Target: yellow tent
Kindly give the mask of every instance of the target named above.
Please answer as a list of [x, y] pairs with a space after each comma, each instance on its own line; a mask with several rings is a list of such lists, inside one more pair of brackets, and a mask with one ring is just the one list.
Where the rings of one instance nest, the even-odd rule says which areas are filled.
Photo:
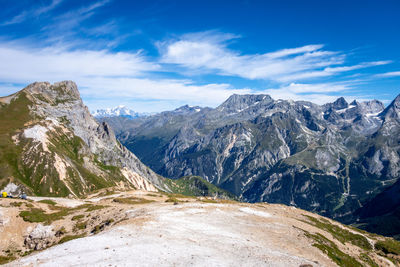
[[2, 197], [5, 198], [7, 197], [7, 192], [2, 192]]

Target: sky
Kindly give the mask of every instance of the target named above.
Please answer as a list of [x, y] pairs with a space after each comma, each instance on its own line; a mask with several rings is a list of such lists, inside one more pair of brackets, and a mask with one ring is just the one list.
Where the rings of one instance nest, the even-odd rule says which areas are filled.
[[77, 83], [82, 98], [90, 110], [124, 105], [138, 112], [156, 112], [174, 109], [185, 104], [216, 107], [232, 94], [268, 94], [277, 99], [307, 100], [320, 104], [331, 102], [343, 95], [348, 101], [377, 99], [389, 104], [400, 92], [400, 0], [334, 0], [291, 0], [239, 1], [205, 0], [182, 1], [166, 0], [150, 1], [95, 0], [91, 1], [65, 0], [0, 0], [0, 96], [9, 95], [36, 81], [54, 82], [71, 79]]

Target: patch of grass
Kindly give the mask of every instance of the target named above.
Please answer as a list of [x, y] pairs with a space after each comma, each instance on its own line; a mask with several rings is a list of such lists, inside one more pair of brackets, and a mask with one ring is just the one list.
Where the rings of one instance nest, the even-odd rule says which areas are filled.
[[363, 253], [360, 254], [360, 259], [366, 263], [371, 267], [379, 267], [379, 265], [374, 262], [368, 255], [369, 254]]
[[34, 206], [33, 204], [25, 202], [26, 203], [24, 203], [26, 207], [31, 208], [35, 207]]
[[117, 198], [113, 199], [113, 202], [124, 204], [144, 204], [154, 202], [153, 200], [144, 199], [142, 198], [131, 197], [129, 198]]
[[93, 234], [96, 234], [102, 231], [101, 225], [97, 225], [92, 229], [91, 233]]
[[15, 207], [19, 207], [24, 203], [22, 202], [12, 202], [11, 201], [10, 206]]
[[96, 197], [99, 197], [112, 195], [117, 193], [116, 191], [107, 189], [106, 190], [98, 194]]
[[86, 229], [87, 225], [87, 222], [77, 222], [74, 227], [74, 230], [81, 230]]
[[83, 214], [79, 214], [81, 215], [76, 215], [71, 218], [71, 220], [76, 221], [74, 220], [79, 220], [85, 217], [84, 216]]
[[5, 264], [16, 259], [14, 256], [0, 256], [0, 262], [1, 266], [3, 264]]
[[171, 202], [176, 203], [180, 202], [178, 199], [172, 197], [168, 198], [165, 202]]
[[148, 194], [147, 195], [147, 196], [154, 197], [162, 197], [159, 195], [150, 193]]
[[187, 195], [176, 193], [172, 193], [174, 194], [168, 194], [168, 197], [181, 198], [197, 198], [194, 196]]
[[331, 241], [320, 234], [319, 233], [315, 234], [312, 234], [308, 232], [305, 232], [305, 235], [309, 238], [313, 240], [314, 240], [314, 242], [313, 246], [319, 249], [323, 252], [330, 258], [339, 266], [344, 267], [363, 267], [363, 265], [355, 259], [352, 257], [343, 252]]
[[60, 244], [76, 239], [81, 238], [86, 236], [86, 235], [84, 232], [83, 234], [75, 235], [70, 235], [64, 236], [64, 237], [60, 239], [59, 244]]
[[225, 190], [221, 189], [202, 178], [198, 176], [185, 176], [178, 179], [165, 179], [165, 183], [171, 188], [174, 193], [179, 194], [186, 196], [217, 196], [221, 198], [235, 199], [235, 196], [229, 192]]
[[28, 250], [20, 254], [21, 257], [24, 257], [29, 255], [35, 250]]
[[47, 224], [49, 224], [54, 221], [62, 219], [69, 214], [69, 209], [63, 209], [57, 212], [51, 213], [46, 213], [41, 209], [35, 208], [33, 208], [27, 211], [20, 211], [19, 216], [23, 218], [24, 221], [31, 222], [43, 222]]
[[53, 205], [53, 206], [57, 204], [55, 201], [49, 199], [46, 199], [38, 201], [40, 203], [44, 203], [49, 205]]
[[90, 204], [86, 203], [88, 204], [83, 204], [78, 206], [74, 208], [71, 209], [73, 210], [77, 210], [86, 209], [94, 205]]
[[386, 238], [385, 240], [377, 241], [375, 244], [375, 249], [379, 250], [386, 254], [389, 254], [400, 255], [400, 242], [390, 238]]
[[107, 207], [108, 206], [98, 205], [92, 205], [85, 210], [88, 212], [89, 212], [102, 209]]
[[[229, 204], [235, 204], [239, 203], [239, 202], [235, 200], [223, 199], [218, 199], [218, 203]], [[265, 206], [261, 206], [264, 207], [265, 209]]]
[[373, 248], [366, 237], [362, 235], [353, 233], [348, 230], [345, 229], [336, 225], [330, 223], [328, 220], [324, 219], [318, 220], [318, 219], [311, 216], [305, 215], [303, 216], [307, 217], [310, 222], [306, 222], [314, 226], [330, 233], [334, 238], [338, 240], [342, 243], [344, 244], [347, 242], [357, 246], [367, 251], [372, 250]]
[[219, 203], [217, 200], [205, 198], [206, 199], [200, 199], [201, 202], [208, 203]]

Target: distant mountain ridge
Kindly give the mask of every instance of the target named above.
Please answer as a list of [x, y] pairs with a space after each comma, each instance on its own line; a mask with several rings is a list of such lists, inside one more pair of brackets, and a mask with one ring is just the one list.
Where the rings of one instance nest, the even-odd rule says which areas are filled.
[[268, 95], [233, 95], [216, 108], [198, 108], [197, 112], [189, 111], [186, 106], [140, 119], [109, 118], [103, 119], [113, 127], [119, 140], [137, 155], [144, 162], [158, 173], [166, 177], [174, 178], [186, 175], [198, 175], [249, 202], [263, 201], [293, 205], [345, 222], [355, 222], [358, 218], [355, 211], [363, 208], [379, 194], [394, 185], [400, 176], [400, 94], [387, 108], [378, 100], [361, 102], [355, 101], [349, 103], [343, 98], [338, 98], [335, 102], [322, 105], [318, 105], [307, 101], [275, 100]]
[[97, 118], [112, 117], [119, 117], [136, 118], [143, 117], [151, 115], [151, 113], [139, 113], [123, 105], [120, 105], [113, 108], [99, 109], [95, 110], [97, 111], [92, 112], [92, 115]]

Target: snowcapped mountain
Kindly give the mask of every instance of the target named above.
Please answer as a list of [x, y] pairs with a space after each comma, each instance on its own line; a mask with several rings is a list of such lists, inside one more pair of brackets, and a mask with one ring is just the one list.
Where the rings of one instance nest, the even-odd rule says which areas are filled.
[[112, 117], [121, 117], [136, 118], [141, 117], [149, 115], [148, 114], [136, 112], [123, 105], [119, 105], [119, 106], [113, 108], [99, 109], [92, 113], [93, 116], [97, 118]]

